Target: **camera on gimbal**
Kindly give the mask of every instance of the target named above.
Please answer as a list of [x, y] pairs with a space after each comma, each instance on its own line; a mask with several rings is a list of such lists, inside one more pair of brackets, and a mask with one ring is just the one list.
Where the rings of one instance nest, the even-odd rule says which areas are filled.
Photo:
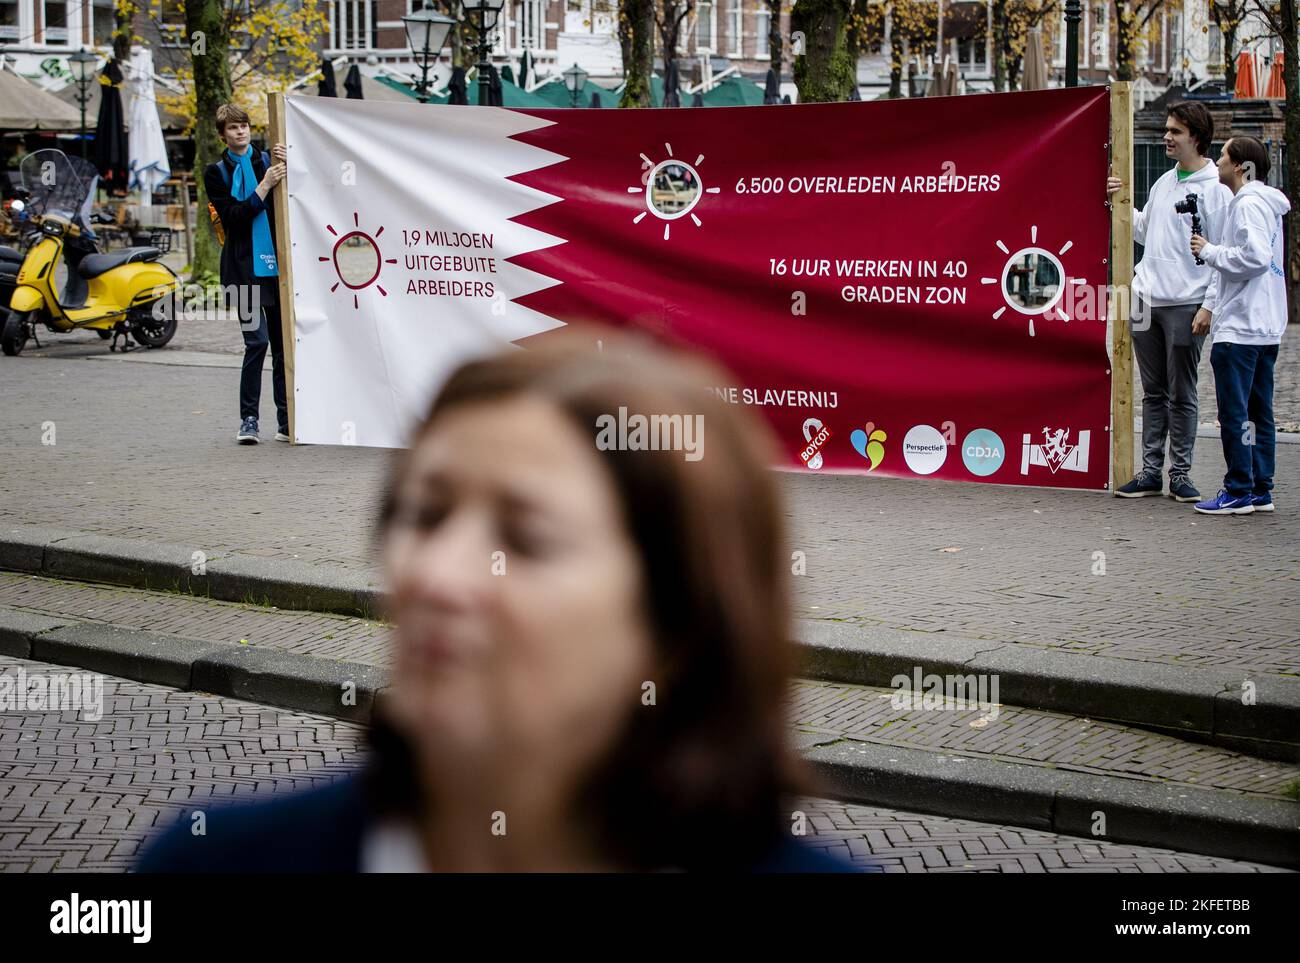
[[[1191, 214], [1191, 230], [1193, 235], [1202, 235], [1202, 228], [1198, 208], [1199, 195], [1195, 193], [1190, 193], [1181, 201], [1177, 202], [1174, 206], [1175, 211], [1180, 214]], [[1194, 263], [1201, 265], [1206, 263], [1197, 255]]]

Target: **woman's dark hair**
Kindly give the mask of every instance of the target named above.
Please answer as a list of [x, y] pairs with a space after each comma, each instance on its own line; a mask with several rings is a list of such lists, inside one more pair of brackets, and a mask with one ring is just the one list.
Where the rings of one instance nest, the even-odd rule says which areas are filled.
[[1233, 135], [1226, 145], [1227, 154], [1234, 164], [1244, 167], [1245, 181], [1257, 180], [1265, 184], [1271, 167], [1268, 151], [1260, 141], [1250, 136]]
[[[599, 416], [626, 411], [650, 415], [703, 415], [705, 447], [699, 460], [688, 461], [681, 451], [600, 450], [644, 574], [644, 613], [664, 676], [656, 681], [656, 705], [640, 707], [577, 801], [610, 856], [635, 869], [751, 867], [770, 851], [790, 825], [782, 797], [807, 787], [789, 745], [786, 721], [787, 688], [792, 670], [786, 554], [781, 503], [771, 471], [775, 450], [765, 429], [744, 409], [724, 403], [712, 389], [732, 381], [711, 367], [673, 355], [644, 342], [589, 329], [548, 336], [551, 344], [466, 364], [450, 377], [413, 439], [412, 452], [449, 410], [527, 396], [549, 401], [594, 443]], [[418, 805], [412, 762], [399, 734], [380, 719], [372, 731], [381, 803], [410, 809]], [[380, 538], [391, 519], [409, 455], [398, 463], [380, 513]]]
[[1202, 156], [1208, 156], [1211, 150], [1214, 132], [1213, 119], [1209, 111], [1203, 104], [1193, 101], [1185, 101], [1168, 107], [1167, 115], [1173, 117], [1186, 127], [1196, 142], [1198, 153]]

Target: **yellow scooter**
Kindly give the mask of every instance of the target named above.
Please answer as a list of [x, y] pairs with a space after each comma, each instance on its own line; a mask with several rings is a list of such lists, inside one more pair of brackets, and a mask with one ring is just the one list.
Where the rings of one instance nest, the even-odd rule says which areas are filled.
[[[176, 330], [175, 308], [180, 281], [172, 270], [157, 260], [161, 251], [152, 247], [135, 247], [99, 254], [90, 211], [98, 175], [89, 164], [79, 169], [61, 150], [45, 149], [26, 155], [21, 166], [23, 186], [29, 196], [20, 214], [24, 230], [36, 235], [25, 255], [0, 336], [0, 350], [9, 357], [20, 353], [29, 338], [35, 340], [38, 323], [55, 332], [94, 330], [104, 339], [112, 338], [111, 350], [117, 350], [119, 337], [124, 351], [132, 348], [132, 339], [150, 348], [163, 347]], [[61, 263], [66, 265], [66, 277], [59, 291], [56, 279]]]

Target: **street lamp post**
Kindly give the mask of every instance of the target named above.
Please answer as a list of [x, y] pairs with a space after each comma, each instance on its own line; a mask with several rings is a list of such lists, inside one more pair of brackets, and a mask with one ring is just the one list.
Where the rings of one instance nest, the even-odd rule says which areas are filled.
[[80, 106], [81, 120], [81, 156], [84, 160], [87, 156], [87, 135], [86, 110], [89, 99], [89, 85], [93, 78], [94, 70], [99, 58], [82, 47], [76, 54], [71, 55], [68, 59], [73, 78], [77, 86], [76, 98]]
[[576, 108], [579, 104], [579, 97], [584, 88], [589, 74], [576, 63], [563, 73], [564, 82], [571, 95], [572, 106]]
[[1078, 87], [1079, 37], [1081, 14], [1081, 5], [1080, 0], [1065, 0], [1066, 44], [1065, 87]]
[[462, 11], [476, 31], [477, 37], [479, 106], [490, 106], [489, 56], [491, 49], [490, 35], [495, 28], [505, 0], [462, 0]]
[[419, 102], [427, 103], [429, 99], [430, 84], [428, 79], [429, 69], [439, 56], [454, 23], [452, 19], [434, 11], [426, 2], [421, 8], [402, 18], [410, 49], [421, 65], [421, 78], [416, 86]]

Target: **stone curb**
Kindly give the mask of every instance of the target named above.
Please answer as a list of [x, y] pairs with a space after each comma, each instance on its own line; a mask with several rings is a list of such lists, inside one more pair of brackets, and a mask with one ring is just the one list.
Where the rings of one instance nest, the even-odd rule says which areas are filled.
[[[1222, 668], [1195, 668], [1082, 655], [1014, 644], [953, 638], [940, 633], [922, 633], [817, 620], [799, 620], [794, 633], [800, 645], [801, 673], [818, 680], [888, 687], [899, 674], [912, 680], [918, 666], [924, 675], [997, 676], [999, 702], [1028, 708], [1056, 711], [1137, 726], [1266, 758], [1287, 761], [1300, 761], [1300, 680]], [[1244, 682], [1251, 682], [1251, 705], [1243, 704]]]
[[[1078, 772], [840, 739], [831, 743], [806, 745], [802, 753], [817, 774], [828, 783], [827, 792], [845, 800], [999, 824], [1008, 824], [1095, 840], [1166, 848], [1300, 869], [1300, 804], [1180, 785]], [[1094, 835], [1094, 827], [1104, 827], [1100, 835]]]
[[203, 692], [366, 724], [370, 721], [376, 695], [385, 684], [386, 674], [378, 667], [286, 652], [268, 648], [202, 641], [109, 625], [53, 619], [0, 608], [0, 654], [35, 661], [75, 667], [132, 680], [186, 690]]
[[234, 553], [208, 553], [193, 547], [150, 541], [93, 535], [39, 526], [11, 525], [0, 528], [0, 570], [24, 572], [71, 580], [109, 583], [156, 591], [178, 592], [225, 601], [244, 602], [295, 610], [328, 612], [370, 618], [379, 617], [382, 595], [374, 581], [361, 573], [291, 560], [275, 560]]
[[[812, 679], [888, 687], [897, 675], [910, 676], [918, 666], [924, 675], [997, 675], [1000, 701], [1029, 708], [1062, 712], [1134, 725], [1275, 760], [1300, 761], [1300, 679], [1250, 675], [1242, 670], [1186, 667], [1082, 655], [1007, 643], [961, 639], [940, 633], [912, 632], [821, 620], [800, 620], [795, 627], [802, 673]], [[67, 579], [110, 583], [157, 591], [177, 591], [214, 599], [373, 618], [382, 610], [382, 592], [363, 574], [290, 560], [277, 560], [234, 554], [208, 556], [196, 574], [194, 550], [186, 546], [84, 534], [36, 526], [11, 525], [0, 528], [0, 568]], [[1240, 697], [1246, 680], [1254, 685], [1254, 703], [1244, 706]]]

